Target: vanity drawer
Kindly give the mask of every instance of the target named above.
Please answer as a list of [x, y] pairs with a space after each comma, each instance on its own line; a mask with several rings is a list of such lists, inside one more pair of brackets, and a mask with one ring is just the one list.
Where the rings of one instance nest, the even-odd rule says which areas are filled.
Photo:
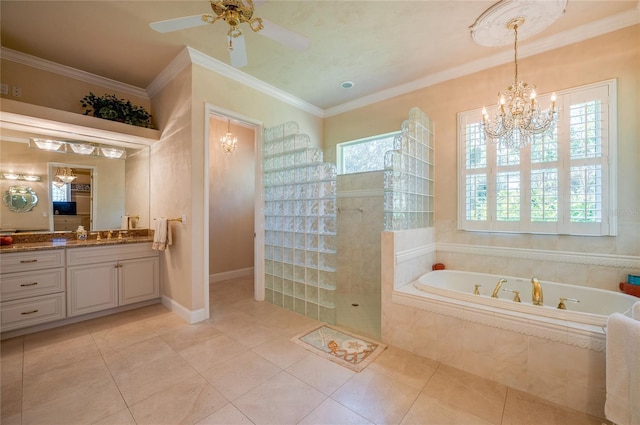
[[58, 293], [49, 295], [34, 297], [22, 300], [8, 301], [0, 303], [0, 331], [6, 331], [16, 329], [61, 319], [66, 318], [65, 293]]
[[36, 251], [13, 253], [2, 253], [0, 256], [0, 265], [2, 273], [17, 272], [23, 272], [42, 269], [64, 267], [65, 265], [65, 249], [53, 249], [51, 250]]
[[151, 257], [158, 257], [158, 252], [151, 249], [152, 243], [133, 243], [129, 244], [120, 244], [97, 247], [76, 247], [67, 249], [67, 266], [94, 264], [138, 258]]
[[65, 287], [65, 268], [58, 268], [58, 269], [35, 271], [31, 272], [9, 273], [1, 275], [0, 280], [0, 300], [5, 301], [19, 299], [27, 297], [50, 294], [64, 291]]

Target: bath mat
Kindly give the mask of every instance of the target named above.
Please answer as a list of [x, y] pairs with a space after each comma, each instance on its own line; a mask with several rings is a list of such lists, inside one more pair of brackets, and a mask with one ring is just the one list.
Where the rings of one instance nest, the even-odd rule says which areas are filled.
[[322, 325], [296, 336], [291, 340], [306, 349], [356, 372], [359, 372], [372, 362], [387, 346], [381, 343], [372, 341], [363, 337], [357, 336], [338, 330], [326, 325]]

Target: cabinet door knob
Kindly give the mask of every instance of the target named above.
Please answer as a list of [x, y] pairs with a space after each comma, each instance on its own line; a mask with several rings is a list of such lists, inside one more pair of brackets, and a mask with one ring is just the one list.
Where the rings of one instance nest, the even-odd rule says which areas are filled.
[[25, 287], [34, 286], [38, 284], [38, 282], [35, 282], [31, 283], [26, 283], [20, 284], [21, 287]]

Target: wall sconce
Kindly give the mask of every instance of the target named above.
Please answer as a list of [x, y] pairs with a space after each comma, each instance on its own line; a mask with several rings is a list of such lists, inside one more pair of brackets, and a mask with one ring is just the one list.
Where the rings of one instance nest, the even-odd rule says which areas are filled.
[[126, 149], [109, 146], [96, 143], [88, 143], [65, 141], [46, 139], [40, 139], [32, 138], [29, 142], [29, 147], [34, 149], [45, 150], [50, 152], [67, 153], [72, 153], [81, 155], [102, 157], [112, 159], [126, 159]]
[[65, 146], [66, 147], [64, 142], [50, 139], [40, 139], [32, 138], [30, 140], [29, 147], [33, 147], [34, 144], [37, 149], [50, 151], [55, 152], [59, 151], [66, 152]]
[[12, 180], [23, 180], [31, 182], [36, 182], [41, 181], [41, 177], [37, 175], [21, 174], [10, 172], [6, 172], [8, 173], [3, 173], [1, 174], [3, 179]]

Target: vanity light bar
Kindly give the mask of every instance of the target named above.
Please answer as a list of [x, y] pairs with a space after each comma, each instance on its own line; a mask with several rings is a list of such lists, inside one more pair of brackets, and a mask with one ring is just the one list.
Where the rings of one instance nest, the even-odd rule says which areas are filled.
[[29, 145], [30, 148], [62, 153], [73, 153], [82, 155], [102, 157], [113, 159], [127, 159], [126, 150], [122, 148], [104, 145], [96, 143], [88, 143], [64, 141], [49, 139], [30, 138]]
[[12, 180], [23, 180], [31, 182], [36, 182], [41, 181], [41, 177], [37, 175], [22, 174], [12, 173], [14, 172], [10, 172], [6, 173], [1, 173], [3, 179]]

